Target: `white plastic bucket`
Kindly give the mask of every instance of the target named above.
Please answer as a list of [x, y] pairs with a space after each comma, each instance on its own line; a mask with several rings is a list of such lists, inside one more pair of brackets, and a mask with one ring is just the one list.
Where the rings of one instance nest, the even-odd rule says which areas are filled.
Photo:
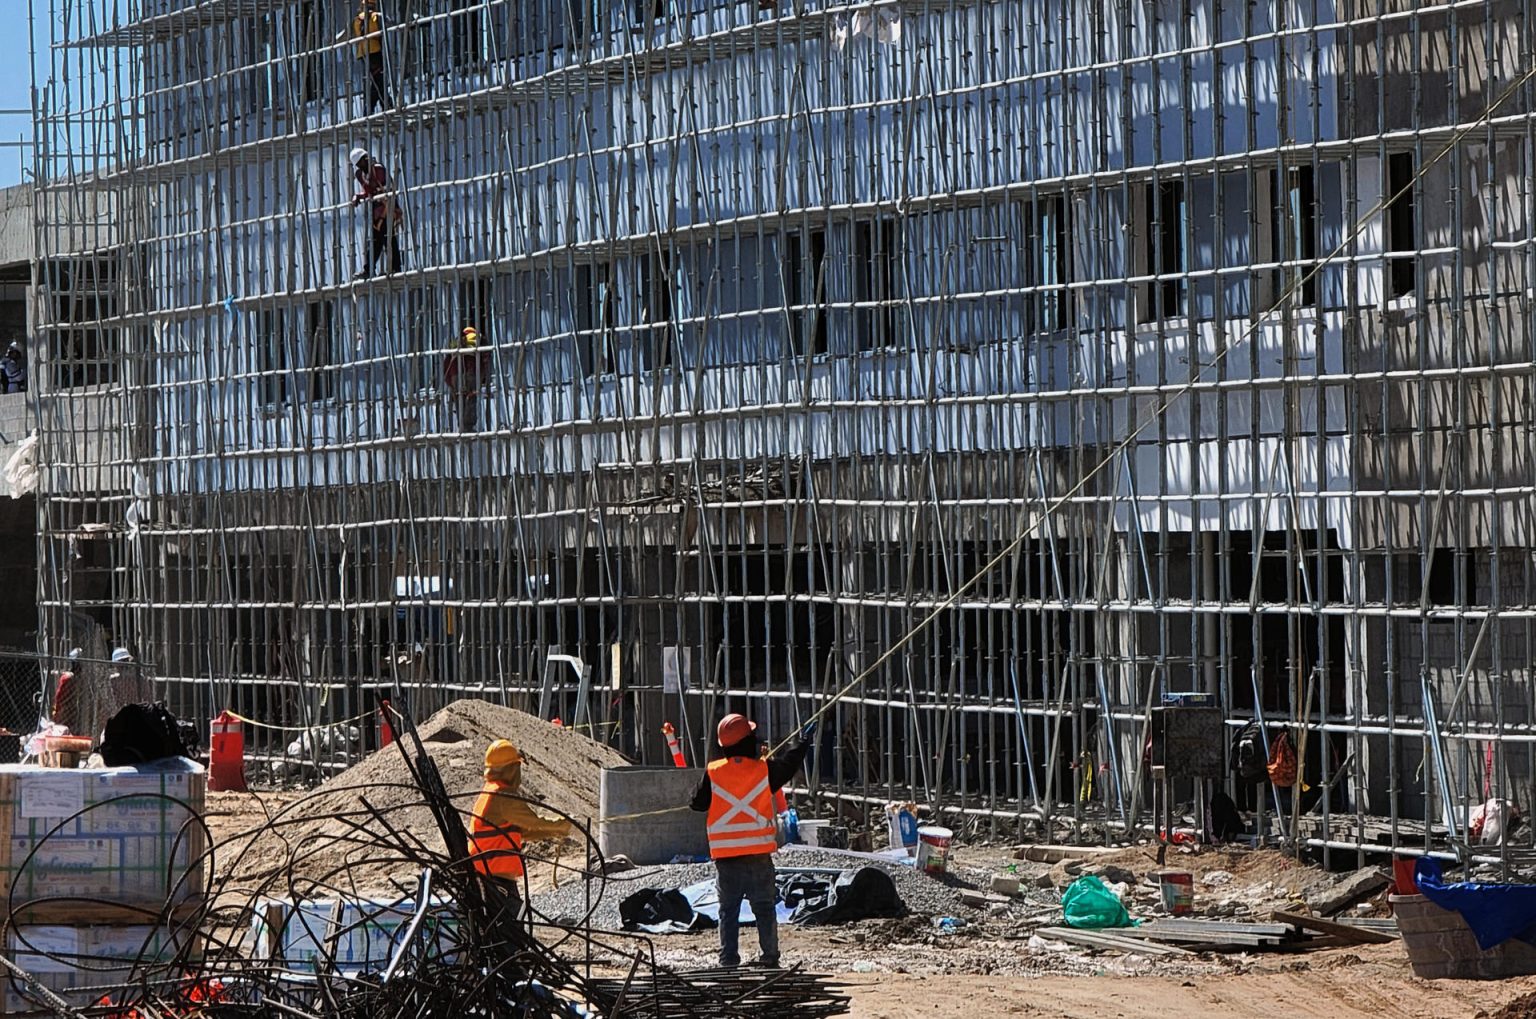
[[953, 833], [950, 829], [936, 826], [925, 826], [917, 829], [918, 843], [916, 861], [917, 870], [930, 874], [939, 875], [947, 872], [948, 856]]
[[888, 823], [889, 846], [893, 849], [902, 848], [911, 856], [917, 849], [917, 821], [915, 805], [910, 803], [890, 803], [885, 807]]

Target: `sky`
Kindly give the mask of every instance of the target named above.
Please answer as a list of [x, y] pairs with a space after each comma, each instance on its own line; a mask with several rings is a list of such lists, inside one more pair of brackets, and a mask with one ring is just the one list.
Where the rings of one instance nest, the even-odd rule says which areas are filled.
[[[28, 0], [0, 0], [0, 39], [5, 40], [4, 55], [0, 59], [0, 110], [26, 109], [30, 107], [31, 75], [25, 43], [28, 26]], [[30, 168], [31, 150], [5, 145], [0, 147], [0, 187], [18, 183], [22, 178], [23, 160]], [[15, 115], [0, 112], [0, 142], [7, 143], [31, 139], [32, 127], [30, 115]], [[46, 47], [46, 17], [39, 16], [38, 49]], [[40, 11], [46, 12], [47, 0], [34, 0]]]

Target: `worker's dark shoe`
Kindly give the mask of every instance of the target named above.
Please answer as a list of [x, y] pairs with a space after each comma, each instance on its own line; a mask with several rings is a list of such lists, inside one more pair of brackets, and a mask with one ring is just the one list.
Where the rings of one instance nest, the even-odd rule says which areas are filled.
[[729, 957], [722, 955], [718, 959], [720, 968], [735, 968], [740, 966], [740, 961], [739, 957]]
[[358, 271], [353, 278], [355, 280], [361, 280], [369, 278], [370, 274], [369, 270], [364, 269]]
[[779, 957], [775, 956], [773, 957], [762, 957], [755, 960], [751, 963], [752, 968], [771, 969], [780, 969]]

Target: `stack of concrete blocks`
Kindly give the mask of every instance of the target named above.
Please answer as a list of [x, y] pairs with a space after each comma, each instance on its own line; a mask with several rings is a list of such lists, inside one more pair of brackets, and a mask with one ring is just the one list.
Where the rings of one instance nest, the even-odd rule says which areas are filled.
[[[118, 999], [118, 985], [175, 981], [180, 971], [175, 964], [191, 947], [191, 924], [179, 923], [200, 907], [206, 890], [206, 845], [202, 823], [206, 786], [205, 770], [190, 760], [170, 759], [142, 766], [67, 770], [24, 765], [0, 765], [0, 895], [4, 895], [3, 940], [5, 954], [39, 983], [76, 1008]], [[0, 1016], [43, 1009], [40, 995], [18, 978], [7, 975], [0, 983]]]

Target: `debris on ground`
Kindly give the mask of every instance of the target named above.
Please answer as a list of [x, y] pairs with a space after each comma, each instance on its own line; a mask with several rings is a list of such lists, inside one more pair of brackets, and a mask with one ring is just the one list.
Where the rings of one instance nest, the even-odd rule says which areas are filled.
[[1390, 882], [1388, 875], [1378, 868], [1366, 867], [1342, 878], [1309, 888], [1305, 897], [1307, 907], [1316, 915], [1331, 916], [1385, 889]]
[[[399, 745], [358, 766], [362, 773], [286, 806], [302, 836], [286, 836], [281, 814], [244, 836], [244, 847], [289, 847], [272, 857], [268, 873], [219, 871], [206, 888], [178, 881], [135, 927], [8, 924], [0, 1007], [4, 1015], [49, 1015], [80, 1019], [85, 1013], [158, 1019], [196, 1015], [324, 1019], [580, 1019], [683, 1015], [752, 1019], [781, 1014], [820, 1019], [846, 1014], [850, 1000], [831, 980], [804, 968], [677, 971], [658, 964], [645, 939], [609, 935], [582, 923], [563, 926], [530, 923], [521, 905], [521, 885], [473, 854], [456, 796], [446, 787], [434, 760], [443, 746], [482, 745], [522, 720], [496, 718], [496, 732], [469, 734], [462, 723], [477, 720], [474, 706], [434, 717], [431, 732], [418, 735], [406, 717]], [[121, 797], [86, 803], [82, 790], [117, 773], [39, 769], [14, 773], [25, 786], [17, 800], [36, 816], [116, 817], [124, 809]], [[603, 762], [573, 733], [544, 734], [529, 727], [525, 762], [543, 764], [546, 796], [582, 798], [568, 788]], [[369, 898], [355, 891], [358, 860], [370, 869], [387, 868], [405, 896]], [[139, 819], [132, 838], [160, 844], [159, 860], [184, 840], [183, 824]], [[48, 842], [57, 832], [27, 827], [28, 859], [49, 860]], [[136, 796], [151, 801], [156, 817], [196, 798]], [[74, 903], [124, 906], [127, 893], [110, 890]], [[599, 896], [607, 878], [585, 868], [585, 853], [575, 866]], [[586, 847], [595, 844], [581, 819], [566, 817]], [[610, 973], [592, 967], [596, 956], [607, 960]], [[187, 902], [174, 897], [189, 888], [199, 893]], [[202, 772], [181, 761], [200, 787]]]
[[[817, 967], [834, 972], [1015, 977], [1104, 974], [1190, 978], [1248, 972], [1268, 957], [1268, 970], [1309, 965], [1293, 953], [1315, 953], [1313, 968], [1341, 966], [1397, 936], [1391, 919], [1357, 915], [1377, 910], [1366, 873], [1332, 874], [1276, 850], [1201, 846], [1171, 846], [1160, 866], [1157, 845], [1021, 847], [989, 844], [977, 837], [956, 840], [945, 875], [919, 872], [911, 858], [806, 846], [785, 847], [774, 857], [781, 872], [799, 869], [838, 872], [873, 866], [890, 877], [910, 915], [899, 919], [858, 919], [829, 928], [780, 927], [787, 958], [815, 959]], [[573, 843], [561, 848], [561, 873], [570, 878], [551, 887], [549, 858], [530, 867], [531, 907], [541, 922], [624, 938], [620, 901], [643, 888], [680, 889], [715, 879], [714, 865], [706, 861], [638, 867], [623, 859], [606, 859]], [[429, 750], [466, 795], [479, 785], [478, 758], [491, 737], [506, 732], [525, 742], [536, 765], [563, 752], [584, 750], [598, 759], [561, 763], [548, 774], [534, 766], [528, 783], [550, 802], [593, 817], [599, 767], [619, 760], [613, 752], [516, 712], [471, 735], [464, 720], [447, 726], [439, 716], [421, 725]], [[1083, 876], [1095, 879], [1138, 925], [1110, 930], [1074, 930], [1065, 923], [1061, 893]], [[653, 939], [657, 964], [680, 970], [714, 966], [719, 937], [712, 928]], [[1164, 903], [1158, 874], [1169, 870], [1189, 874], [1194, 896], [1190, 913], [1173, 918]], [[338, 775], [309, 798], [335, 795], [347, 784], [379, 786], [391, 782], [385, 757], [372, 770]], [[1330, 917], [1310, 907], [1354, 902], [1363, 894], [1364, 906], [1345, 905]], [[835, 818], [866, 834], [864, 823], [842, 810]], [[540, 738], [574, 741], [541, 750]], [[1397, 958], [1401, 945], [1383, 944], [1378, 947]], [[1353, 952], [1341, 962], [1330, 946]]]

